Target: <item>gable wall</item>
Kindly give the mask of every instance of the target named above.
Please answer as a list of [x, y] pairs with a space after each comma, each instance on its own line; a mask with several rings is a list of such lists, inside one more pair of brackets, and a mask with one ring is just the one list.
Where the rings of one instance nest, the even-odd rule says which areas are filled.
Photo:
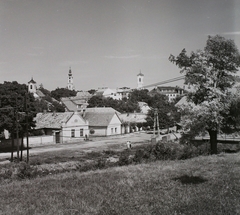
[[[63, 142], [74, 142], [79, 140], [83, 140], [85, 137], [85, 135], [89, 136], [89, 127], [87, 123], [82, 119], [82, 117], [77, 114], [74, 114], [68, 121], [65, 125], [62, 126], [62, 131], [61, 133]], [[74, 130], [74, 137], [72, 137], [72, 130]], [[83, 129], [83, 131], [82, 136], [80, 130]]]

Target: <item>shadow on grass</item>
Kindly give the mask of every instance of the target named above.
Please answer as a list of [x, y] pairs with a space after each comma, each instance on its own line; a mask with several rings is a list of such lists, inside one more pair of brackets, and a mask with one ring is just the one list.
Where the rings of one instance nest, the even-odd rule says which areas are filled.
[[196, 176], [192, 176], [184, 175], [179, 177], [173, 178], [173, 180], [178, 181], [179, 181], [183, 184], [198, 184], [203, 183], [207, 181], [207, 179], [202, 178], [204, 177]]

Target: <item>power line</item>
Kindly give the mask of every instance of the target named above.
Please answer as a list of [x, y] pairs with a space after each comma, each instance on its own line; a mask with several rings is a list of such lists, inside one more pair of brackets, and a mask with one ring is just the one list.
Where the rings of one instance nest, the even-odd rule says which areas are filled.
[[156, 86], [168, 83], [174, 82], [180, 80], [182, 80], [186, 77], [184, 76], [181, 76], [174, 78], [159, 82], [157, 82], [157, 83], [144, 86], [143, 87], [143, 88], [147, 88]]

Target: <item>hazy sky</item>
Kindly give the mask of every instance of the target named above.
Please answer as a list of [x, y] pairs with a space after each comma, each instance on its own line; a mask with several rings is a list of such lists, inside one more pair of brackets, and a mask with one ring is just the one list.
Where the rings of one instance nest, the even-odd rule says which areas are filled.
[[105, 86], [112, 88], [121, 87], [129, 87], [134, 88], [138, 85], [136, 75], [141, 71], [144, 75], [144, 86], [176, 77], [181, 76], [177, 67], [168, 61], [169, 54], [178, 55], [184, 47], [188, 52], [203, 49], [208, 35], [214, 35], [219, 34], [235, 40], [236, 45], [240, 48], [240, 0], [234, 0], [0, 0], [0, 82], [7, 81], [17, 81], [21, 83], [26, 83], [33, 77], [38, 84], [42, 83], [45, 88], [52, 90], [58, 87], [66, 87], [68, 70], [71, 65], [75, 88], [79, 90], [87, 90]]

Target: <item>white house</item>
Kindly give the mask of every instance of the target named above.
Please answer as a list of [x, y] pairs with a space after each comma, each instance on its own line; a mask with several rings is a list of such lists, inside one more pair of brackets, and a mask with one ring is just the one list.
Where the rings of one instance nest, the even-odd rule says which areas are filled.
[[82, 140], [87, 136], [89, 136], [89, 126], [87, 121], [83, 119], [81, 115], [80, 115], [76, 112], [60, 112], [58, 113], [38, 113], [36, 117], [35, 116], [36, 125], [35, 129], [37, 130], [41, 130], [41, 133], [42, 131], [44, 135], [53, 135], [53, 141], [56, 143], [72, 142], [80, 140]]
[[108, 97], [112, 98], [116, 100], [121, 100], [122, 98], [122, 93], [117, 91], [116, 89], [111, 89], [107, 87], [102, 87], [104, 88], [98, 88], [97, 92], [94, 94], [98, 95], [101, 95], [107, 98]]
[[89, 122], [89, 130], [94, 130], [94, 134], [91, 135], [95, 136], [104, 136], [117, 135], [121, 134], [121, 124], [122, 124], [117, 111], [112, 108], [87, 108], [83, 114], [83, 118]]

